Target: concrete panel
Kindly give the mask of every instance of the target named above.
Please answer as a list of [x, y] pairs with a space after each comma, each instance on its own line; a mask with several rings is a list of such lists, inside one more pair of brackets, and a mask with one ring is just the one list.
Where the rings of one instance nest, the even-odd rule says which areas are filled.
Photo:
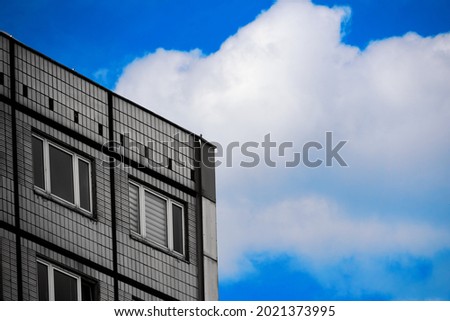
[[203, 215], [203, 240], [204, 254], [217, 261], [217, 233], [216, 220], [217, 222], [216, 215], [216, 204], [203, 196], [202, 201]]
[[218, 265], [217, 261], [211, 259], [205, 256], [204, 259], [204, 264], [205, 286], [205, 301], [213, 301], [218, 300]]

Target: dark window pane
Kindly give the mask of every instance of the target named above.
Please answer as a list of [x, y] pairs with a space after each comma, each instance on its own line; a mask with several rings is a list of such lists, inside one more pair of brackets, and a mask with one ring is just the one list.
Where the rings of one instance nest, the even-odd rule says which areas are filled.
[[77, 279], [70, 276], [57, 270], [54, 270], [54, 281], [55, 301], [78, 301], [77, 290]]
[[33, 164], [33, 168], [34, 184], [39, 187], [43, 189], [45, 189], [44, 169], [43, 146], [43, 141], [33, 136], [32, 139], [32, 150]]
[[183, 249], [183, 219], [182, 210], [183, 209], [178, 206], [173, 204], [172, 206], [172, 210], [173, 236], [173, 250], [181, 254], [183, 254], [184, 250]]
[[85, 281], [82, 281], [81, 287], [82, 291], [82, 301], [94, 301], [94, 285]]
[[50, 145], [49, 147], [50, 163], [51, 192], [51, 193], [64, 199], [74, 204], [74, 192], [73, 175], [73, 171], [72, 156], [69, 154], [61, 150]]
[[48, 268], [47, 266], [43, 264], [38, 262], [38, 292], [39, 300], [42, 301], [48, 301], [49, 299], [48, 277]]
[[129, 200], [130, 216], [130, 220], [131, 230], [136, 232], [139, 233], [141, 232], [140, 228], [140, 224], [139, 195], [139, 187], [133, 184], [129, 184]]
[[79, 188], [80, 202], [80, 206], [84, 209], [90, 211], [91, 205], [91, 197], [90, 184], [89, 165], [87, 162], [80, 160], [78, 161], [79, 167]]

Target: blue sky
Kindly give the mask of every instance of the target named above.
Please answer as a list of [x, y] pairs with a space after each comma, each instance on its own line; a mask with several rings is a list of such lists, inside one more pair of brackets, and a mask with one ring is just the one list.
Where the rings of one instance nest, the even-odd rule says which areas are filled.
[[[281, 156], [273, 169], [263, 164], [251, 169], [238, 167], [243, 155], [236, 155], [232, 168], [217, 168], [219, 232], [220, 298], [226, 300], [355, 300], [450, 299], [450, 125], [450, 4], [439, 0], [359, 1], [236, 1], [127, 1], [73, 1], [48, 1], [1, 1], [0, 29], [12, 34], [15, 38], [107, 87], [225, 146], [232, 141], [261, 141], [268, 132], [277, 143], [292, 142], [298, 152], [307, 141], [325, 142], [325, 132], [333, 131], [333, 142], [346, 141], [341, 154], [349, 167], [327, 166], [285, 168]], [[320, 150], [311, 156], [324, 157]]]

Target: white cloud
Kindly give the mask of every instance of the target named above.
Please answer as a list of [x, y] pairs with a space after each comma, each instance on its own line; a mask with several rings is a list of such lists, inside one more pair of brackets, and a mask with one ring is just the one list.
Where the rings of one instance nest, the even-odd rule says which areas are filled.
[[[417, 256], [430, 257], [444, 247], [450, 248], [450, 235], [446, 227], [437, 227], [419, 222], [409, 222], [402, 219], [392, 219], [384, 221], [375, 215], [370, 216], [350, 217], [337, 205], [326, 199], [314, 196], [309, 196], [296, 199], [287, 200], [268, 206], [259, 206], [246, 201], [221, 204], [221, 215], [218, 220], [222, 232], [219, 239], [221, 246], [221, 271], [223, 277], [239, 277], [242, 272], [253, 269], [252, 265], [247, 256], [258, 253], [274, 254], [283, 253], [300, 257], [314, 263], [314, 266], [334, 264], [347, 257], [376, 257], [406, 253]], [[233, 238], [228, 237], [232, 232]]]
[[[253, 140], [260, 142], [268, 131], [280, 141], [289, 140], [299, 146], [311, 139], [323, 139], [325, 131], [333, 131], [339, 139], [349, 139], [345, 148], [345, 158], [351, 167], [341, 174], [348, 186], [358, 189], [370, 188], [393, 193], [399, 190], [415, 190], [417, 194], [441, 184], [448, 191], [448, 167], [450, 127], [450, 33], [427, 38], [411, 33], [404, 36], [373, 42], [364, 50], [344, 44], [341, 38], [341, 24], [349, 15], [349, 9], [316, 6], [307, 1], [282, 0], [225, 41], [217, 52], [206, 56], [196, 49], [190, 52], [170, 51], [162, 49], [136, 60], [127, 67], [117, 84], [116, 91], [138, 102], [156, 112], [208, 138], [222, 143]], [[326, 195], [274, 201], [268, 206], [259, 205], [267, 194], [276, 186], [287, 186], [286, 191], [306, 180], [299, 179], [322, 173], [325, 184], [328, 173], [324, 169], [310, 170], [303, 168], [297, 171], [273, 170], [261, 166], [253, 170], [218, 168], [221, 270], [224, 275], [234, 275], [253, 268], [244, 256], [251, 252], [291, 252], [317, 261], [365, 253], [376, 255], [397, 252], [407, 252], [419, 255], [431, 255], [440, 249], [450, 247], [448, 229], [434, 226], [426, 220], [434, 213], [423, 213], [422, 222], [410, 221], [407, 217], [387, 218], [375, 209], [364, 212], [346, 211], [339, 199], [332, 201]]]
[[[126, 68], [117, 85], [116, 90], [167, 117], [216, 141], [225, 143], [235, 139], [260, 141], [267, 132], [272, 132], [281, 140], [291, 140], [303, 142], [307, 139], [321, 137], [326, 130], [332, 130], [353, 142], [348, 145], [350, 156], [358, 163], [373, 163], [374, 157], [378, 160], [377, 165], [386, 168], [403, 169], [405, 164], [432, 161], [438, 145], [445, 145], [449, 135], [450, 103], [447, 85], [450, 81], [450, 34], [431, 38], [423, 38], [414, 34], [372, 43], [364, 52], [341, 42], [340, 25], [348, 10], [315, 6], [305, 1], [282, 1], [225, 41], [218, 52], [204, 57], [199, 50], [188, 52], [159, 50], [135, 61]], [[416, 158], [418, 148], [422, 157]]]

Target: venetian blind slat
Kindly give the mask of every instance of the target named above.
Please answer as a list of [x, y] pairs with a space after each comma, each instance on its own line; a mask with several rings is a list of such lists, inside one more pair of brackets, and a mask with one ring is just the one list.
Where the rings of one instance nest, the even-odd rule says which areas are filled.
[[166, 207], [167, 205], [165, 200], [149, 192], [145, 192], [145, 203], [146, 225], [146, 236], [151, 240], [162, 245], [167, 246], [167, 226]]

